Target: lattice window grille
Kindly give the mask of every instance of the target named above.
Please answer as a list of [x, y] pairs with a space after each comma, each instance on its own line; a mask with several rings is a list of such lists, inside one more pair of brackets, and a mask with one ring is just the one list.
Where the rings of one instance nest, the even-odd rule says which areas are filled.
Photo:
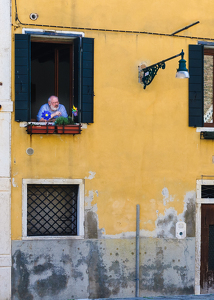
[[214, 185], [201, 185], [201, 198], [214, 198]]
[[53, 185], [31, 184], [27, 184], [27, 236], [64, 236], [77, 235], [77, 209], [78, 189], [78, 185]]

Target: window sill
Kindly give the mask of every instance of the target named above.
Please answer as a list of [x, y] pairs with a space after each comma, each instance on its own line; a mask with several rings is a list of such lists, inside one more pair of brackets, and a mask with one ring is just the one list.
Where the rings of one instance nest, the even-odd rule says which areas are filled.
[[197, 127], [196, 130], [196, 132], [214, 132], [214, 127]]

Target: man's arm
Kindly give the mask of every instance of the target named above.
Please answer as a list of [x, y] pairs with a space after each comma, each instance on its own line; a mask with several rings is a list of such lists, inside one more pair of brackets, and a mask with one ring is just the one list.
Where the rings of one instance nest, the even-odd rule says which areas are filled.
[[42, 117], [43, 110], [44, 112], [46, 109], [45, 105], [42, 105], [37, 115], [37, 121], [40, 122], [44, 122], [45, 121]]
[[60, 109], [61, 115], [62, 116], [67, 118], [68, 116], [67, 112], [64, 106], [65, 105], [60, 105]]
[[55, 122], [56, 117], [55, 119], [56, 116], [59, 117], [62, 115], [60, 111], [56, 111], [55, 113], [52, 113], [50, 118], [49, 121], [52, 120], [54, 120]]

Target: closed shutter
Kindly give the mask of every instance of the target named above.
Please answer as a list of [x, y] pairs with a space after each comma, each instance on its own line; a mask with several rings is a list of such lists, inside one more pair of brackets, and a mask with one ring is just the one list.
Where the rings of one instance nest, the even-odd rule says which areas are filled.
[[81, 122], [86, 123], [93, 123], [93, 109], [94, 103], [93, 105], [94, 97], [94, 39], [90, 38], [82, 38], [82, 70], [82, 74], [81, 95], [82, 95], [81, 100]]
[[30, 121], [31, 107], [31, 50], [30, 35], [20, 34], [16, 34], [15, 37], [15, 120], [20, 122], [21, 121]]
[[189, 72], [190, 76], [189, 81], [189, 126], [194, 127], [203, 127], [204, 125], [204, 99], [203, 84], [204, 78], [203, 80], [204, 58], [203, 45], [189, 45]]

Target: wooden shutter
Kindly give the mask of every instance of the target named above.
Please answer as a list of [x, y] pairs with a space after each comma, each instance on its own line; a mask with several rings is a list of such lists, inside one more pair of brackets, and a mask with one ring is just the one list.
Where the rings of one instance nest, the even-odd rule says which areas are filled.
[[204, 101], [203, 96], [204, 98], [203, 85], [203, 81], [204, 57], [203, 45], [189, 45], [189, 72], [190, 76], [189, 81], [189, 126], [196, 127], [203, 127], [204, 125]]
[[81, 77], [80, 68], [81, 54], [80, 43], [80, 39], [79, 37], [74, 39], [74, 102], [74, 106], [78, 108], [78, 122], [81, 122]]
[[94, 39], [90, 38], [82, 38], [82, 66], [81, 64], [82, 69], [81, 94], [81, 122], [86, 123], [93, 123], [93, 110], [94, 88]]
[[94, 88], [93, 90], [94, 84], [94, 40], [91, 38], [76, 38], [74, 41], [74, 105], [78, 107], [78, 118], [79, 122], [86, 123], [93, 123], [93, 106]]
[[15, 121], [30, 121], [31, 107], [31, 52], [30, 35], [24, 34], [16, 34], [15, 37]]

